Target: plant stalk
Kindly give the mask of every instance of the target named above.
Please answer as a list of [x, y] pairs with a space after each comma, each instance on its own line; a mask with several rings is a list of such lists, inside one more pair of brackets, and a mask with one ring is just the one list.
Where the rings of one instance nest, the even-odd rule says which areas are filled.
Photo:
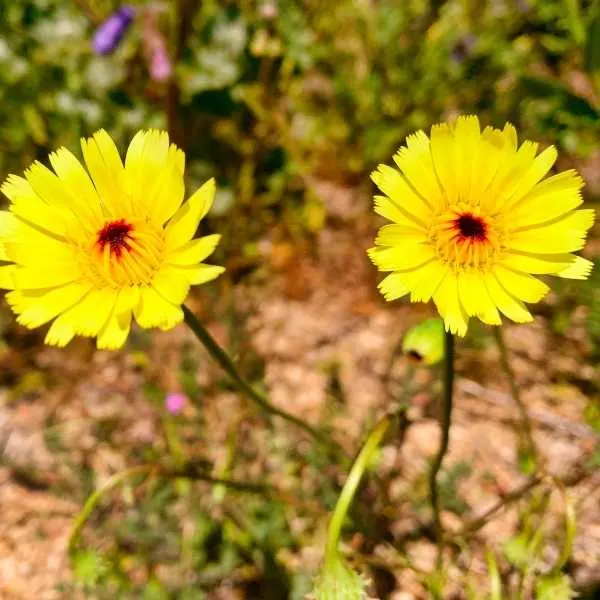
[[[251, 400], [269, 415], [277, 416], [293, 424], [307, 433], [313, 438], [328, 448], [332, 448], [332, 440], [303, 420], [275, 406], [269, 402], [265, 395], [257, 391], [239, 372], [229, 355], [224, 351], [190, 310], [184, 304], [183, 309], [185, 317], [185, 321], [197, 338], [204, 346], [210, 355], [246, 395]], [[336, 451], [341, 450], [336, 447]]]
[[365, 470], [371, 460], [374, 453], [393, 420], [392, 416], [387, 416], [379, 422], [370, 434], [352, 466], [350, 472], [338, 499], [334, 512], [329, 525], [325, 555], [325, 565], [333, 565], [337, 559], [338, 545], [343, 523]]
[[514, 371], [511, 366], [508, 357], [508, 352], [501, 327], [494, 327], [494, 335], [499, 350], [501, 366], [509, 381], [511, 391], [511, 395], [520, 413], [521, 421], [522, 434], [527, 444], [530, 453], [535, 465], [538, 465], [538, 454], [537, 449], [533, 435], [533, 427], [526, 407], [521, 397], [520, 389]]
[[445, 354], [443, 370], [443, 392], [440, 418], [441, 438], [439, 449], [432, 463], [429, 476], [430, 498], [433, 514], [433, 523], [438, 550], [437, 557], [437, 563], [438, 569], [443, 565], [444, 534], [441, 519], [441, 504], [439, 494], [439, 488], [437, 479], [443, 460], [448, 449], [453, 401], [454, 367], [454, 335], [445, 331]]

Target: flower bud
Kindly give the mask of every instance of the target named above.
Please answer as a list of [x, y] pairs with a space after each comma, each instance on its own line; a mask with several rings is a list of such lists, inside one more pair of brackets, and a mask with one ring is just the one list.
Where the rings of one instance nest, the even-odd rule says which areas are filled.
[[93, 44], [94, 51], [98, 54], [103, 55], [113, 52], [117, 47], [134, 18], [135, 12], [133, 7], [129, 5], [123, 5], [115, 12], [110, 15], [97, 29], [94, 35]]
[[443, 321], [438, 318], [432, 318], [424, 321], [409, 329], [404, 338], [402, 348], [404, 354], [411, 359], [423, 365], [432, 365], [440, 361], [444, 355], [444, 328]]

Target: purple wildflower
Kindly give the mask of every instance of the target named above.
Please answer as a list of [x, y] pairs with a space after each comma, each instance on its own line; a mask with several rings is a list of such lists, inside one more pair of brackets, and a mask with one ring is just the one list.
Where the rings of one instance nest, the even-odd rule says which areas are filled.
[[165, 407], [168, 412], [174, 415], [176, 415], [180, 413], [187, 401], [187, 397], [181, 393], [176, 392], [167, 394], [165, 401]]
[[153, 80], [161, 82], [168, 80], [172, 73], [172, 65], [163, 35], [161, 33], [158, 24], [158, 14], [156, 10], [149, 9], [145, 12], [142, 32], [145, 54], [148, 63], [150, 76]]
[[93, 44], [94, 51], [100, 55], [105, 55], [114, 51], [122, 39], [126, 31], [133, 20], [135, 13], [134, 8], [129, 5], [123, 5], [115, 12], [108, 17], [97, 29], [94, 35]]
[[152, 78], [157, 81], [165, 81], [170, 77], [172, 70], [171, 60], [163, 43], [155, 45], [150, 60], [150, 74]]

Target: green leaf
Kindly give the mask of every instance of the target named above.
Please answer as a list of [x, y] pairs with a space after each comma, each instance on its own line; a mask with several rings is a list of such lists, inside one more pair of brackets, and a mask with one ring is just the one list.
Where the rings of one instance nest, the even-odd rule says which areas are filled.
[[522, 533], [510, 539], [504, 544], [503, 551], [508, 561], [514, 566], [520, 569], [522, 569], [528, 565], [531, 558], [529, 548], [529, 537], [526, 533]]
[[600, 112], [585, 99], [573, 93], [563, 84], [556, 80], [525, 75], [521, 80], [526, 92], [531, 96], [543, 99], [554, 99], [559, 101], [564, 111], [576, 117], [587, 118], [595, 120], [600, 118]]
[[73, 571], [75, 579], [79, 581], [86, 587], [92, 587], [96, 585], [100, 579], [107, 571], [107, 566], [105, 561], [100, 554], [92, 550], [83, 550], [75, 553], [73, 557]]
[[538, 600], [570, 600], [576, 597], [577, 595], [571, 586], [571, 579], [566, 575], [559, 573], [559, 574], [540, 577], [536, 583], [536, 591], [535, 598]]
[[585, 64], [586, 68], [589, 73], [595, 73], [600, 70], [600, 10], [592, 20], [589, 26], [587, 37], [587, 43], [585, 49]]

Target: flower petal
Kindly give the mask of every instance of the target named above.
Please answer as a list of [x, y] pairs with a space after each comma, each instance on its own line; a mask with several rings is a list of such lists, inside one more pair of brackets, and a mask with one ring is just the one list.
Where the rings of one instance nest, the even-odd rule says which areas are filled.
[[535, 253], [562, 253], [580, 250], [584, 245], [587, 232], [593, 224], [595, 216], [594, 209], [584, 209], [575, 211], [564, 217], [549, 224], [545, 224], [516, 231], [509, 236], [506, 242], [506, 247], [513, 250]]
[[458, 277], [459, 295], [461, 303], [466, 312], [469, 316], [475, 316], [485, 323], [495, 325], [501, 325], [501, 319], [495, 304], [490, 297], [481, 274], [473, 271], [465, 270], [460, 273]]
[[215, 191], [215, 183], [214, 179], [210, 179], [195, 192], [188, 201], [184, 203], [167, 225], [165, 232], [165, 244], [168, 252], [179, 249], [187, 243], [193, 236], [201, 219], [205, 216], [213, 202]]
[[441, 316], [444, 320], [446, 330], [461, 337], [466, 334], [469, 318], [461, 304], [458, 292], [458, 281], [455, 275], [451, 274], [443, 280], [435, 292], [433, 298]]
[[225, 267], [206, 264], [199, 264], [194, 266], [176, 267], [178, 271], [182, 272], [191, 285], [199, 285], [214, 280], [225, 271]]
[[392, 273], [384, 278], [379, 284], [378, 288], [384, 297], [386, 301], [390, 301], [395, 300], [409, 293], [410, 289], [403, 284], [402, 279], [402, 275], [397, 273]]
[[388, 196], [397, 209], [407, 218], [412, 221], [418, 226], [424, 227], [431, 215], [432, 209], [423, 198], [414, 191], [400, 172], [396, 169], [382, 164], [371, 174], [371, 178], [381, 191]]
[[194, 265], [204, 260], [213, 253], [221, 238], [220, 234], [214, 234], [192, 240], [168, 256], [167, 259], [168, 264], [184, 266]]
[[99, 196], [105, 213], [114, 218], [122, 215], [124, 209], [131, 208], [129, 201], [125, 201], [126, 194], [124, 188], [124, 168], [118, 151], [112, 139], [105, 130], [99, 130], [90, 138], [81, 140], [81, 145], [84, 158], [95, 187]]
[[183, 321], [183, 312], [179, 306], [175, 306], [158, 293], [153, 287], [142, 287], [140, 290], [140, 296], [139, 301], [134, 310], [135, 319], [142, 328], [146, 328], [159, 327], [166, 330], [174, 327]]
[[491, 273], [485, 273], [483, 276], [487, 290], [491, 299], [502, 313], [512, 320], [519, 323], [530, 322], [533, 318], [523, 303], [512, 295], [501, 285], [496, 277]]
[[17, 290], [7, 293], [6, 298], [13, 311], [18, 314], [17, 321], [22, 325], [31, 329], [38, 327], [48, 322], [81, 300], [92, 288], [91, 283], [74, 283], [59, 287], [50, 289], [24, 290]]
[[436, 175], [431, 154], [429, 138], [423, 131], [419, 131], [407, 137], [406, 146], [399, 149], [393, 157], [394, 161], [414, 190], [432, 206], [438, 206], [442, 199], [442, 193]]
[[549, 291], [549, 287], [539, 280], [529, 274], [520, 272], [498, 265], [494, 268], [493, 272], [501, 285], [513, 296], [525, 302], [531, 303], [535, 303], [541, 300]]

